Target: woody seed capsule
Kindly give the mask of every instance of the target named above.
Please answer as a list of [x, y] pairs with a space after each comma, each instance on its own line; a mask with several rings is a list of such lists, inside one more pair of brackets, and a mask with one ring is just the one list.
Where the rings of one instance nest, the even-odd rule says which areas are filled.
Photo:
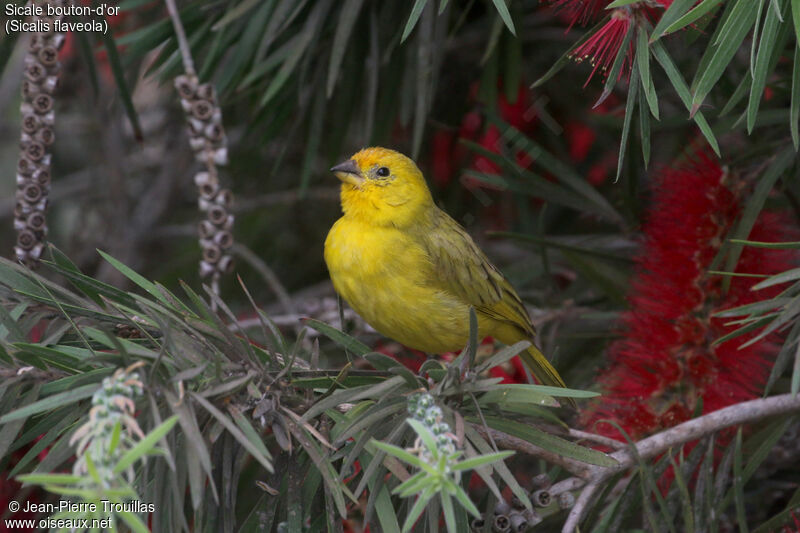
[[209, 263], [214, 264], [219, 260], [222, 255], [221, 250], [216, 246], [209, 246], [203, 248], [202, 254], [203, 260]]
[[31, 114], [27, 114], [23, 116], [22, 123], [22, 130], [29, 134], [33, 134], [37, 130], [39, 126], [39, 122], [35, 115]]
[[40, 186], [32, 183], [25, 186], [23, 192], [24, 199], [29, 203], [33, 204], [39, 201], [42, 197], [42, 190]]
[[225, 209], [221, 206], [214, 204], [209, 207], [208, 212], [208, 219], [216, 225], [219, 225], [225, 221], [227, 217], [227, 213]]
[[54, 47], [50, 46], [44, 46], [38, 51], [37, 56], [40, 62], [47, 67], [55, 65], [58, 59], [57, 55], [57, 51]]
[[50, 145], [55, 141], [54, 133], [52, 129], [48, 127], [42, 127], [36, 134], [36, 139], [46, 146]]
[[44, 114], [48, 112], [52, 109], [53, 105], [53, 99], [49, 95], [41, 93], [37, 95], [33, 100], [33, 106], [35, 111], [39, 114]]
[[44, 146], [40, 143], [35, 141], [29, 143], [25, 150], [25, 156], [32, 161], [37, 162], [43, 159], [45, 155], [45, 150]]
[[25, 72], [25, 76], [30, 82], [37, 83], [42, 80], [45, 76], [45, 69], [41, 64], [37, 62], [33, 62], [26, 68]]
[[235, 263], [233, 259], [230, 255], [226, 255], [221, 258], [217, 264], [217, 267], [219, 271], [225, 274], [230, 274], [233, 270], [233, 269]]
[[33, 247], [37, 240], [33, 232], [27, 229], [26, 229], [19, 232], [17, 239], [18, 246], [24, 250], [29, 250]]

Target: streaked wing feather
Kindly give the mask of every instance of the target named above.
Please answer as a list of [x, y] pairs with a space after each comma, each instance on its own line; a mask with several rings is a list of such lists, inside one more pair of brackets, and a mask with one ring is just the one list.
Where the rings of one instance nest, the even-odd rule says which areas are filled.
[[475, 307], [476, 311], [495, 319], [515, 325], [525, 332], [528, 336], [533, 337], [534, 329], [526, 310], [515, 290], [502, 274], [489, 260], [464, 229], [443, 211], [437, 210], [433, 227], [421, 237], [436, 274], [435, 281], [443, 289], [456, 295], [466, 303]]

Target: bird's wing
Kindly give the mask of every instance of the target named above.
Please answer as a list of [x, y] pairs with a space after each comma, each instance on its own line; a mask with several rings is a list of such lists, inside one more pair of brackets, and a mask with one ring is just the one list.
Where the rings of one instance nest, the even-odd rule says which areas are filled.
[[437, 210], [433, 223], [420, 238], [431, 261], [434, 272], [432, 283], [438, 287], [457, 296], [481, 313], [499, 321], [511, 324], [521, 329], [527, 337], [534, 337], [535, 331], [523, 304], [513, 287], [490, 261], [465, 230], [443, 211]]

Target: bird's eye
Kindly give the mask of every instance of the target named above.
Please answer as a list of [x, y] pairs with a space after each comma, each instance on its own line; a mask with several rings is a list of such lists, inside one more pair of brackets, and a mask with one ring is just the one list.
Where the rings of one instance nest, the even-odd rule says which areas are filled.
[[386, 167], [379, 167], [376, 172], [377, 176], [382, 177], [388, 177], [390, 174], [390, 170]]

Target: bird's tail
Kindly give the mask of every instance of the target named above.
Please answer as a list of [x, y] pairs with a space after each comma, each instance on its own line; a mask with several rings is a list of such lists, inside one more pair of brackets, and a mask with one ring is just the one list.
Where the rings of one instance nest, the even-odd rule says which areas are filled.
[[542, 353], [535, 345], [531, 345], [526, 351], [520, 353], [519, 355], [522, 360], [529, 369], [540, 384], [545, 385], [566, 388], [566, 384], [557, 371]]
[[[519, 356], [523, 362], [530, 370], [539, 383], [543, 385], [566, 388], [567, 386], [557, 371], [547, 359], [544, 355], [535, 345], [531, 345], [526, 351], [520, 353]], [[575, 402], [570, 398], [565, 398], [570, 405], [575, 406]]]

